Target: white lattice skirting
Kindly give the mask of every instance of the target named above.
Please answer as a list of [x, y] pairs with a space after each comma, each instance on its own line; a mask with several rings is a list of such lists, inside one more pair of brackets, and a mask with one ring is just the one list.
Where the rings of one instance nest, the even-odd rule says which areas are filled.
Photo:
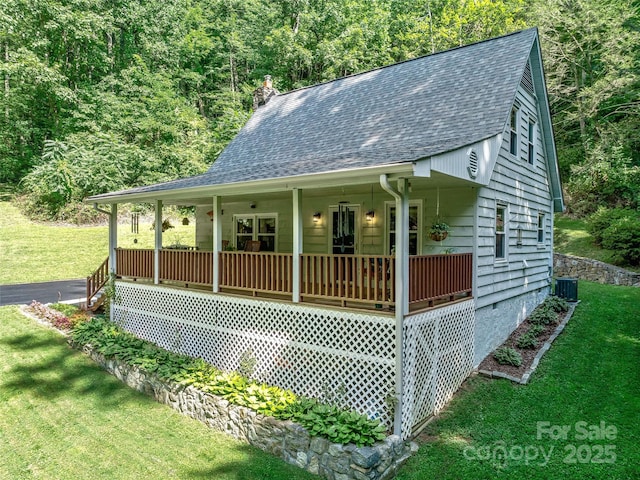
[[298, 305], [265, 300], [251, 299], [151, 285], [116, 282], [116, 304], [113, 309], [114, 320], [138, 336], [170, 350], [201, 358], [223, 370], [237, 370], [242, 356], [253, 356], [257, 361], [253, 375], [257, 380], [291, 390], [300, 395], [328, 399], [390, 424], [393, 413], [389, 412], [385, 400], [394, 389], [395, 369], [395, 321], [393, 317]]
[[411, 435], [412, 429], [432, 415], [437, 414], [446, 404], [472, 370], [473, 364], [474, 343], [475, 301], [469, 300], [429, 311], [406, 318], [404, 323], [403, 354], [403, 378], [402, 437], [407, 438]]

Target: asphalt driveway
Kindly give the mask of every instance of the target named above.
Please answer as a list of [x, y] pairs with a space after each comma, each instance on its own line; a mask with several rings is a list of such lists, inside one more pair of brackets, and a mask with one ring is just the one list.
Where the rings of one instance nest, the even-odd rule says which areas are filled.
[[29, 304], [31, 301], [36, 300], [41, 303], [48, 303], [76, 301], [79, 302], [86, 300], [86, 279], [68, 280], [25, 284], [7, 285], [0, 285], [0, 306], [11, 305]]

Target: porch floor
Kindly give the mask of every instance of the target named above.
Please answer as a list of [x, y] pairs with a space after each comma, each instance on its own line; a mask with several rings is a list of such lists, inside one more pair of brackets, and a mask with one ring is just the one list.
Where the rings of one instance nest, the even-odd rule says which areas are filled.
[[[353, 311], [373, 312], [389, 315], [395, 315], [395, 305], [358, 302], [347, 299], [342, 300], [333, 298], [326, 298], [310, 296], [302, 296], [300, 304], [323, 306], [334, 309], [343, 309]], [[280, 303], [292, 303], [289, 294], [281, 294], [274, 292], [251, 291], [226, 287], [221, 287], [219, 293], [231, 296], [276, 301]], [[471, 298], [471, 294], [461, 293], [430, 301], [411, 303], [408, 311], [413, 314], [437, 308]], [[173, 281], [161, 281], [159, 286], [192, 290], [209, 293], [216, 295], [211, 289], [210, 285], [197, 284]], [[124, 277], [118, 277], [118, 280], [132, 283], [154, 285], [152, 280]]]

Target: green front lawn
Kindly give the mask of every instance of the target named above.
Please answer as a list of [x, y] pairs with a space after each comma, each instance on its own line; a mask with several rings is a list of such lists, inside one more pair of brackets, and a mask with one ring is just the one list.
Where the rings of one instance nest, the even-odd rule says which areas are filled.
[[[10, 201], [10, 194], [0, 195], [0, 284], [15, 284], [67, 279], [84, 278], [93, 272], [104, 260], [108, 254], [108, 226], [61, 226], [32, 222], [20, 213]], [[122, 214], [118, 231], [118, 245], [124, 248], [153, 248], [154, 240], [154, 233], [149, 222], [139, 224], [139, 234], [132, 234], [129, 219]], [[195, 245], [195, 227], [193, 222], [187, 226], [183, 226], [178, 218], [171, 218], [171, 222], [174, 227], [163, 234], [163, 245], [175, 243]]]
[[15, 307], [1, 307], [0, 312], [0, 479], [206, 479], [306, 479], [317, 478], [259, 450], [216, 432], [127, 387], [100, 369], [84, 355], [70, 349], [59, 334], [22, 316]]
[[[505, 380], [491, 380], [475, 377], [467, 381], [462, 390], [434, 423], [427, 428], [425, 436], [428, 440], [402, 470], [397, 479], [551, 479], [640, 479], [640, 379], [638, 369], [640, 361], [640, 288], [601, 285], [582, 281], [578, 284], [581, 302], [565, 330], [558, 338], [527, 386], [515, 385]], [[581, 439], [583, 430], [600, 425], [603, 421], [609, 438]], [[562, 426], [570, 427], [565, 438], [550, 438], [547, 428], [558, 427], [552, 432], [560, 434]]]

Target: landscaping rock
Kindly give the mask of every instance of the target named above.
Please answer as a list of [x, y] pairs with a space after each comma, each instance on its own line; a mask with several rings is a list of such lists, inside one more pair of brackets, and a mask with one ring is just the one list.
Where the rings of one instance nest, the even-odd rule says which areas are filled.
[[148, 394], [160, 402], [168, 405], [182, 413], [198, 420], [210, 427], [244, 441], [305, 470], [329, 480], [384, 480], [392, 477], [400, 466], [416, 449], [416, 444], [403, 442], [399, 436], [393, 435], [371, 447], [358, 447], [352, 444], [345, 445], [335, 444], [324, 438], [310, 436], [307, 430], [295, 423], [264, 416], [244, 407], [233, 405], [223, 399], [196, 389], [190, 386], [185, 388], [170, 382], [164, 382], [156, 376], [138, 368], [129, 366], [115, 359], [107, 359], [88, 346], [75, 345], [70, 341], [72, 345], [88, 354], [96, 363], [132, 388]]

